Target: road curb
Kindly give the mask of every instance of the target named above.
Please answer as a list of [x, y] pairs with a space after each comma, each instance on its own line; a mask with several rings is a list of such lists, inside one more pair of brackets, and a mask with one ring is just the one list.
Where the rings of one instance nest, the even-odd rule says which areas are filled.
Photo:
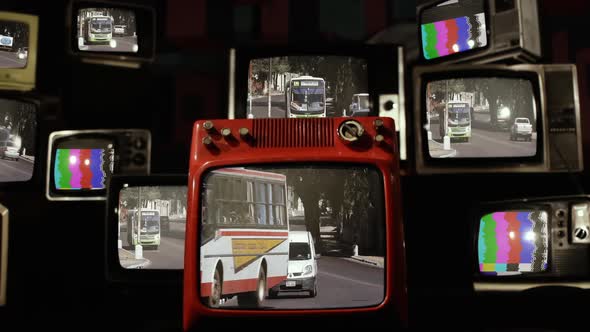
[[148, 259], [144, 259], [144, 262], [130, 265], [124, 268], [131, 269], [141, 269], [145, 268], [150, 265], [151, 265], [151, 261]]
[[35, 158], [31, 157], [26, 156], [26, 157], [21, 155], [21, 156], [18, 158], [27, 162], [34, 163], [34, 159]]
[[384, 265], [378, 262], [373, 261], [365, 259], [361, 257], [356, 256], [353, 256], [346, 258], [351, 261], [360, 263], [367, 264], [380, 268], [384, 268]]

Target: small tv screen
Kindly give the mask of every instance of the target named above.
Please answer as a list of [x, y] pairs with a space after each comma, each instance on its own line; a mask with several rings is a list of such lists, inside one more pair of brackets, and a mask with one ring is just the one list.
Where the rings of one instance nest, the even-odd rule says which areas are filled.
[[21, 182], [30, 180], [33, 176], [35, 160], [37, 132], [37, 110], [35, 105], [31, 103], [17, 100], [0, 98], [0, 182]]
[[537, 132], [539, 109], [531, 81], [523, 78], [505, 77], [465, 77], [430, 81], [426, 84], [425, 99], [425, 107], [428, 137], [428, 150], [431, 158], [504, 158], [535, 157], [538, 152]]
[[345, 168], [322, 165], [292, 166], [284, 167], [270, 165], [264, 166], [221, 168], [210, 171], [202, 177], [201, 192], [200, 254], [201, 278], [200, 295], [205, 305], [211, 308], [236, 309], [248, 308], [271, 309], [321, 309], [352, 308], [376, 306], [383, 302], [385, 294], [385, 215], [382, 174], [372, 167], [354, 166]]
[[14, 21], [0, 20], [0, 68], [22, 68], [26, 67], [28, 58], [29, 36], [29, 27], [26, 23]]
[[548, 270], [549, 239], [548, 220], [548, 212], [543, 210], [513, 210], [490, 213], [483, 216], [480, 221], [478, 244], [479, 272], [483, 275], [501, 276], [544, 272]]
[[429, 60], [486, 47], [488, 44], [488, 37], [486, 29], [486, 16], [483, 0], [450, 0], [428, 8], [423, 11], [420, 18], [421, 22], [422, 49], [424, 58]]
[[250, 61], [248, 80], [248, 100], [242, 101], [247, 103], [247, 117], [252, 118], [290, 118], [313, 117], [352, 116], [368, 116], [371, 108], [368, 87], [367, 63], [365, 59], [345, 56], [314, 56], [302, 55], [254, 59]]
[[[119, 237], [123, 247], [119, 249], [119, 261], [122, 268], [131, 269], [182, 270], [184, 266], [184, 249], [187, 205], [187, 186], [130, 186], [122, 189], [119, 193], [119, 206], [118, 210], [119, 226]], [[141, 250], [141, 255], [137, 252], [137, 250]]]
[[78, 10], [77, 21], [77, 29], [78, 47], [80, 51], [137, 53], [139, 49], [137, 37], [136, 19], [135, 12], [129, 9], [109, 8], [83, 8]]
[[84, 138], [80, 139], [71, 139], [55, 144], [54, 148], [53, 167], [53, 181], [54, 189], [59, 192], [78, 191], [94, 191], [105, 190], [110, 176], [113, 172], [114, 162], [114, 147], [112, 141], [107, 139], [101, 139]]

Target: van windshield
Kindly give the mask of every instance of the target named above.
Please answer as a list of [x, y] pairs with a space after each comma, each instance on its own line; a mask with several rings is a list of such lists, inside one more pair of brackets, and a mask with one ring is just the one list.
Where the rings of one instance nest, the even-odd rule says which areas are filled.
[[289, 255], [289, 260], [307, 260], [311, 259], [310, 245], [307, 243], [290, 242]]

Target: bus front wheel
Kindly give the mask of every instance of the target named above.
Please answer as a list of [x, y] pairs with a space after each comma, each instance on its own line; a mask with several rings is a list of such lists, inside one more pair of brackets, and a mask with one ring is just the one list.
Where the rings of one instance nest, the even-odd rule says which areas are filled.
[[266, 294], [266, 274], [264, 268], [261, 267], [259, 272], [257, 286], [255, 291], [251, 292], [243, 293], [238, 296], [238, 302], [239, 306], [250, 307], [256, 308], [261, 306]]
[[210, 308], [218, 308], [220, 304], [220, 302], [222, 291], [221, 285], [222, 285], [221, 275], [219, 269], [216, 269], [215, 271], [211, 292], [211, 296], [208, 297], [207, 302]]

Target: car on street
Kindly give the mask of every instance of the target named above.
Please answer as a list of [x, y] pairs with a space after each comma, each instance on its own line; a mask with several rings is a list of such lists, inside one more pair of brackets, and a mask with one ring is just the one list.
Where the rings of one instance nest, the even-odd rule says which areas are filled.
[[12, 159], [16, 161], [18, 161], [20, 157], [19, 151], [19, 147], [12, 141], [0, 141], [0, 158], [5, 159]]
[[27, 59], [28, 55], [28, 48], [26, 47], [22, 47], [24, 48], [19, 48], [19, 50], [17, 52], [17, 57], [22, 60]]
[[310, 297], [316, 297], [318, 293], [317, 286], [317, 260], [320, 256], [316, 252], [313, 237], [309, 231], [289, 231], [289, 251], [288, 274], [287, 279], [283, 281], [269, 290], [269, 298], [274, 298], [278, 296], [279, 292], [308, 292]]
[[124, 25], [114, 25], [113, 29], [114, 27], [113, 33], [116, 35], [125, 35], [126, 31], [126, 26]]
[[531, 141], [532, 137], [532, 125], [528, 118], [520, 117], [515, 118], [513, 125], [511, 126], [510, 135], [510, 140], [515, 141], [522, 137], [527, 141]]
[[369, 93], [357, 93], [359, 94], [354, 94], [352, 98], [352, 102], [350, 106], [348, 115], [353, 117], [358, 116], [368, 116], [370, 111], [369, 104]]

